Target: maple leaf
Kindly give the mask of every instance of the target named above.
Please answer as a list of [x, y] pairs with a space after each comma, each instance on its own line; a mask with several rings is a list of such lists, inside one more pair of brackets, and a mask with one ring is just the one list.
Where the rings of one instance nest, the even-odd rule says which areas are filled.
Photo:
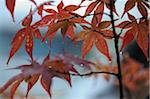
[[105, 39], [103, 38], [113, 38], [113, 34], [111, 30], [107, 30], [107, 29], [111, 24], [111, 22], [109, 21], [102, 21], [98, 24], [94, 22], [95, 23], [91, 23], [91, 26], [93, 27], [90, 28], [86, 26], [82, 26], [84, 30], [78, 33], [77, 34], [73, 40], [75, 41], [79, 41], [83, 40], [82, 49], [82, 58], [86, 58], [85, 57], [89, 52], [92, 48], [95, 42], [97, 48], [100, 52], [106, 56], [107, 56], [108, 59], [111, 60], [109, 53], [108, 47]]
[[[11, 14], [13, 21], [15, 21], [14, 14], [15, 7], [16, 3], [16, 0], [5, 0], [7, 9], [8, 9]], [[29, 0], [32, 2], [36, 5], [36, 2], [33, 0]]]
[[51, 5], [51, 3], [54, 1], [49, 1], [45, 2], [36, 8], [37, 10], [38, 15], [39, 15], [42, 19], [43, 15], [44, 6]]
[[31, 25], [32, 19], [32, 10], [30, 10], [29, 14], [26, 16], [22, 22], [22, 26], [23, 26], [25, 27], [19, 30], [18, 31], [14, 37], [11, 43], [12, 47], [10, 52], [9, 57], [7, 61], [7, 65], [8, 64], [10, 60], [19, 49], [23, 43], [23, 42], [25, 39], [26, 37], [25, 47], [26, 51], [30, 57], [32, 59], [33, 59], [32, 54], [33, 47], [34, 43], [33, 40], [33, 36], [38, 37], [36, 38], [42, 39], [42, 37], [38, 28], [33, 25]]
[[[93, 16], [93, 18], [97, 18], [98, 22], [100, 22], [102, 18], [104, 12], [104, 5], [106, 5], [106, 8], [108, 8], [110, 10], [110, 0], [101, 0], [101, 1], [97, 0], [91, 3], [90, 3], [90, 5], [87, 7], [87, 9], [86, 8], [85, 15], [87, 15], [90, 14], [91, 12], [94, 11], [94, 14], [98, 14]], [[115, 6], [113, 7], [113, 12], [117, 15], [119, 14], [116, 12], [116, 9]], [[96, 9], [95, 9], [96, 8]], [[94, 9], [95, 9], [95, 10]]]
[[[124, 14], [131, 10], [132, 9], [136, 6], [137, 3], [137, 7], [139, 11], [143, 17], [146, 17], [147, 18], [148, 16], [148, 11], [147, 8], [149, 9], [149, 2], [147, 0], [127, 0], [126, 4], [125, 4], [124, 12], [123, 11], [122, 18], [124, 16]], [[148, 7], [146, 8], [146, 7]]]
[[55, 36], [58, 29], [61, 29], [61, 32], [63, 40], [64, 40], [65, 36], [67, 36], [71, 39], [73, 39], [74, 35], [74, 31], [75, 23], [81, 24], [82, 23], [89, 23], [85, 20], [83, 19], [85, 18], [80, 17], [76, 17], [74, 16], [79, 16], [79, 15], [72, 12], [77, 10], [82, 6], [78, 5], [72, 5], [64, 6], [63, 2], [61, 1], [57, 6], [57, 10], [59, 11], [56, 11], [52, 9], [45, 9], [43, 10], [49, 14], [50, 15], [46, 15], [45, 18], [49, 18], [46, 20], [51, 19], [48, 21], [52, 21], [47, 24], [48, 25], [48, 29], [44, 36], [43, 40], [41, 41], [45, 41], [46, 38], [50, 38], [49, 39], [51, 45], [53, 39]]
[[[64, 51], [62, 55], [57, 55], [56, 59], [60, 59], [65, 61], [63, 62], [68, 65], [69, 67], [70, 65], [70, 70], [72, 68], [74, 70], [72, 64], [80, 66], [86, 69], [87, 69], [91, 70], [93, 66], [94, 68], [96, 64], [90, 61], [86, 60], [83, 59], [76, 55], [74, 55], [70, 53], [68, 53]], [[77, 74], [78, 72], [75, 71]]]
[[134, 40], [134, 37], [137, 42], [139, 46], [142, 50], [145, 56], [148, 58], [148, 34], [149, 36], [148, 30], [147, 19], [142, 19], [142, 17], [138, 23], [136, 19], [133, 15], [132, 15], [128, 13], [128, 15], [129, 21], [125, 21], [116, 26], [117, 27], [125, 29], [129, 29], [128, 30], [123, 37], [123, 43], [121, 49], [121, 50], [127, 45], [132, 42], [133, 38]]
[[15, 21], [14, 16], [14, 12], [16, 1], [17, 0], [6, 0], [6, 4], [7, 8], [11, 14], [11, 15], [13, 19], [13, 21]]
[[17, 69], [21, 70], [21, 73], [13, 77], [4, 84], [5, 85], [0, 88], [0, 93], [3, 93], [8, 87], [12, 85], [10, 93], [10, 98], [13, 99], [15, 92], [20, 84], [24, 81], [27, 83], [27, 88], [26, 97], [28, 97], [29, 92], [36, 83], [38, 80], [40, 76], [41, 76], [40, 80], [41, 84], [44, 89], [49, 95], [51, 98], [51, 94], [50, 90], [52, 82], [52, 78], [55, 77], [57, 77], [66, 80], [69, 84], [71, 87], [71, 80], [70, 76], [69, 71], [72, 71], [74, 73], [78, 73], [74, 67], [70, 67], [74, 65], [72, 63], [68, 63], [66, 64], [63, 59], [50, 60], [50, 55], [48, 54], [44, 59], [41, 65], [37, 61], [31, 60], [31, 63], [27, 65], [23, 65], [13, 68], [9, 68], [12, 69]]

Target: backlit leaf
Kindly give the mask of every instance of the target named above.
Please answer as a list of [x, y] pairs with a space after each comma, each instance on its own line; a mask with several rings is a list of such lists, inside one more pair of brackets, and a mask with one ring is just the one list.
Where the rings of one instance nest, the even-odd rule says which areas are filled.
[[11, 88], [10, 93], [10, 98], [13, 99], [13, 97], [16, 91], [20, 84], [21, 84], [22, 80], [17, 80], [19, 81], [15, 82]]
[[86, 35], [86, 36], [83, 42], [82, 47], [82, 58], [86, 58], [85, 57], [89, 52], [92, 48], [94, 43], [95, 39], [92, 34], [91, 32], [90, 34]]
[[93, 2], [88, 6], [88, 8], [86, 10], [85, 15], [87, 15], [92, 12], [95, 7], [98, 3], [97, 1]]
[[26, 41], [25, 46], [26, 51], [30, 57], [32, 60], [33, 58], [32, 54], [33, 46], [33, 38], [32, 33], [29, 32], [26, 37]]
[[7, 8], [11, 14], [11, 15], [13, 19], [13, 21], [15, 21], [14, 16], [14, 12], [16, 1], [17, 0], [6, 0], [6, 4]]
[[102, 21], [99, 25], [98, 27], [101, 29], [103, 29], [108, 28], [111, 24], [111, 22], [109, 21]]
[[122, 15], [122, 17], [123, 17], [125, 13], [126, 13], [134, 7], [136, 2], [133, 0], [128, 0], [125, 5], [124, 11]]
[[142, 16], [147, 18], [148, 17], [148, 13], [147, 10], [144, 5], [140, 2], [139, 4], [138, 2], [138, 7], [137, 5], [138, 9], [142, 15]]
[[108, 59], [111, 60], [111, 58], [109, 54], [109, 51], [106, 41], [101, 35], [97, 34], [96, 37], [96, 42], [95, 43], [97, 48], [100, 52], [106, 56], [107, 56]]
[[9, 57], [7, 61], [7, 65], [8, 64], [10, 60], [13, 56], [18, 50], [21, 46], [25, 38], [26, 34], [26, 29], [22, 28], [24, 29], [19, 30], [16, 34], [12, 41], [12, 47], [10, 52]]
[[75, 11], [81, 7], [82, 6], [72, 5], [68, 5], [70, 6], [66, 6], [64, 9], [70, 12]]
[[25, 26], [29, 26], [31, 24], [32, 20], [32, 9], [30, 9], [30, 11], [28, 15], [26, 16], [22, 22], [22, 25]]
[[120, 50], [121, 52], [124, 47], [125, 49], [125, 45], [126, 46], [132, 42], [134, 38], [133, 32], [135, 31], [133, 27], [132, 29], [129, 29], [125, 34], [123, 38], [123, 43]]

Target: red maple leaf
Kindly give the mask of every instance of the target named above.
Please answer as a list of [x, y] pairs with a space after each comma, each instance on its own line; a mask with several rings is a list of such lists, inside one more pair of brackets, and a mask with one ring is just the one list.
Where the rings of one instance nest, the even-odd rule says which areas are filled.
[[[13, 21], [15, 21], [14, 14], [15, 7], [16, 3], [16, 0], [5, 0], [6, 2], [6, 6], [9, 11], [10, 12], [13, 19]], [[36, 2], [33, 0], [29, 0], [32, 2], [36, 5]]]
[[17, 88], [22, 82], [22, 81], [26, 81], [27, 85], [27, 90], [26, 97], [27, 97], [29, 92], [31, 89], [35, 84], [38, 80], [41, 75], [40, 81], [42, 86], [49, 95], [50, 96], [51, 96], [50, 89], [52, 82], [52, 78], [55, 77], [57, 77], [66, 80], [69, 84], [71, 87], [71, 80], [70, 76], [69, 71], [71, 71], [75, 73], [78, 73], [75, 68], [74, 68], [72, 63], [65, 63], [63, 59], [50, 60], [49, 55], [49, 53], [47, 57], [46, 56], [42, 64], [40, 64], [37, 62], [32, 60], [30, 65], [22, 65], [18, 67], [11, 69], [20, 69], [21, 71], [22, 72], [13, 77], [9, 80], [8, 81], [4, 86], [0, 88], [0, 93], [2, 93], [11, 85], [12, 85], [10, 95], [11, 99], [13, 99], [14, 94]]
[[141, 18], [138, 23], [136, 19], [133, 15], [132, 15], [128, 13], [128, 15], [129, 21], [125, 21], [116, 26], [117, 27], [125, 29], [129, 29], [128, 30], [123, 37], [123, 43], [121, 49], [121, 50], [127, 45], [135, 38], [135, 39], [137, 42], [137, 43], [142, 50], [145, 56], [148, 58], [148, 34], [149, 36], [148, 29], [147, 19], [143, 19]]
[[[96, 14], [98, 14], [93, 17], [93, 18], [97, 18], [98, 22], [100, 22], [104, 13], [104, 5], [106, 5], [106, 6], [110, 11], [110, 1], [112, 0], [100, 0], [102, 1], [97, 0], [93, 2], [87, 7], [85, 14], [86, 15], [90, 14], [93, 10], [95, 15]], [[113, 12], [117, 15], [118, 15], [116, 11], [115, 5], [113, 8]], [[95, 9], [95, 10], [94, 11], [94, 9]]]
[[[31, 25], [32, 20], [32, 16], [33, 14], [31, 10], [30, 10], [29, 14], [26, 16], [22, 22], [22, 26], [23, 26], [25, 27], [19, 30], [18, 31], [14, 37], [11, 43], [12, 46], [9, 56], [7, 63], [8, 64], [10, 60], [13, 56], [19, 49], [23, 43], [24, 39], [26, 42], [25, 43], [25, 47], [26, 51], [30, 57], [32, 59], [33, 59], [32, 54], [33, 47], [34, 43], [33, 40], [33, 36], [38, 37], [36, 38], [42, 39], [42, 37], [38, 28], [33, 25]], [[25, 39], [26, 37], [26, 40]]]
[[109, 21], [103, 21], [98, 24], [94, 22], [95, 23], [91, 23], [91, 26], [93, 27], [90, 28], [86, 26], [82, 26], [84, 30], [80, 31], [82, 32], [77, 33], [77, 34], [74, 39], [74, 41], [79, 41], [83, 40], [82, 49], [82, 58], [86, 58], [85, 57], [89, 52], [92, 48], [95, 42], [97, 48], [100, 52], [106, 56], [107, 56], [108, 59], [111, 60], [109, 53], [108, 47], [106, 42], [105, 38], [113, 38], [113, 34], [112, 30], [108, 30], [107, 28], [111, 25], [111, 22]]
[[44, 16], [44, 19], [48, 20], [49, 19], [48, 29], [44, 36], [43, 40], [44, 42], [46, 38], [49, 38], [50, 43], [50, 45], [52, 41], [55, 36], [58, 29], [61, 29], [61, 33], [64, 40], [65, 35], [66, 36], [67, 36], [71, 39], [73, 39], [74, 35], [74, 31], [75, 23], [81, 24], [82, 23], [89, 23], [85, 20], [83, 19], [85, 18], [79, 17], [74, 17], [77, 16], [81, 16], [79, 15], [74, 13], [74, 11], [78, 10], [78, 9], [82, 7], [79, 5], [72, 5], [64, 6], [63, 2], [61, 1], [57, 6], [57, 10], [59, 11], [55, 11], [54, 9], [43, 9], [44, 11], [48, 13], [48, 15]]
[[[137, 7], [142, 16], [147, 18], [148, 16], [148, 10], [146, 10], [150, 8], [149, 5], [148, 0], [127, 0], [127, 1], [125, 5], [124, 11], [122, 15], [122, 17], [123, 17], [125, 13], [126, 13], [136, 6], [137, 3]], [[147, 7], [147, 8], [146, 9], [146, 7]]]

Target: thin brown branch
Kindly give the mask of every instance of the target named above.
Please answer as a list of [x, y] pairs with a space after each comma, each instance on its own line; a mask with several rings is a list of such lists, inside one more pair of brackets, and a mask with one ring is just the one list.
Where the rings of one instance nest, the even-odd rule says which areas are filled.
[[114, 0], [111, 0], [110, 5], [110, 15], [112, 26], [114, 36], [114, 40], [116, 53], [117, 62], [118, 68], [118, 72], [117, 76], [119, 81], [119, 85], [120, 95], [120, 99], [123, 99], [123, 89], [122, 76], [121, 66], [120, 59], [119, 50], [118, 43], [119, 37], [116, 32], [114, 20], [113, 10], [114, 4]]
[[112, 72], [100, 71], [96, 71], [98, 72], [91, 72], [83, 74], [77, 74], [69, 73], [70, 75], [75, 76], [89, 76], [95, 74], [106, 74], [110, 75], [117, 76], [117, 74]]
[[56, 71], [55, 72], [62, 74], [76, 76], [90, 76], [94, 74], [105, 74], [112, 75], [117, 77], [118, 76], [117, 73], [110, 72], [104, 71], [93, 71], [86, 73], [82, 74], [76, 73], [68, 73], [64, 72], [66, 73], [62, 72]]

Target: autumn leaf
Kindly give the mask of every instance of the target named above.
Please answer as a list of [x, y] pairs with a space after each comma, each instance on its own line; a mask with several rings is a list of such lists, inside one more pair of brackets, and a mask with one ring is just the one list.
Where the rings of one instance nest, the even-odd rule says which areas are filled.
[[63, 60], [64, 63], [68, 65], [66, 66], [68, 66], [71, 71], [72, 69], [72, 72], [79, 74], [78, 72], [74, 67], [74, 65], [80, 66], [80, 67], [91, 70], [92, 67], [95, 67], [96, 64], [93, 62], [83, 59], [78, 56], [64, 51], [62, 55], [57, 55], [56, 58], [58, 60]]
[[[148, 11], [145, 6], [146, 6], [145, 3], [148, 4], [145, 2], [146, 3], [138, 2], [138, 6], [137, 4], [138, 9], [142, 16], [147, 18], [148, 16]], [[144, 1], [143, 0], [143, 2], [144, 2]]]
[[[117, 16], [120, 16], [118, 14], [115, 6], [114, 7], [113, 5], [112, 10]], [[108, 5], [106, 2], [106, 7], [110, 10], [111, 10], [110, 3]], [[111, 0], [109, 0], [109, 1], [110, 1]]]
[[75, 38], [74, 37], [74, 33], [75, 35], [74, 30], [74, 26], [70, 25], [72, 26], [69, 26], [67, 32], [66, 30], [66, 35], [71, 39]]
[[126, 13], [134, 7], [136, 3], [134, 0], [128, 0], [125, 5], [124, 11], [122, 15], [122, 17], [123, 17], [125, 13]]
[[121, 52], [123, 48], [124, 48], [133, 41], [134, 37], [133, 33], [135, 29], [133, 28], [131, 29], [130, 29], [127, 31], [122, 39], [123, 41], [123, 43], [120, 50]]
[[33, 33], [34, 37], [39, 38], [37, 39], [42, 39], [42, 36], [39, 29], [35, 29], [34, 31], [33, 29]]
[[28, 97], [28, 95], [33, 86], [35, 85], [38, 80], [40, 75], [38, 74], [36, 75], [32, 75], [34, 76], [30, 78], [27, 82], [28, 83], [27, 88], [26, 97]]
[[91, 33], [87, 35], [84, 39], [82, 46], [82, 58], [86, 58], [84, 57], [88, 54], [86, 53], [90, 53], [89, 52], [93, 46], [94, 45], [95, 37], [91, 34], [93, 33]]
[[88, 6], [88, 7], [85, 12], [85, 15], [87, 15], [93, 11], [95, 7], [99, 2], [97, 1], [93, 2]]
[[[104, 10], [104, 5], [102, 1], [98, 6], [94, 12], [94, 14], [96, 14], [98, 15], [94, 15], [92, 19], [92, 23], [95, 24], [96, 23], [100, 23], [102, 19]], [[99, 16], [98, 14], [99, 13]]]
[[42, 18], [43, 16], [43, 12], [45, 4], [46, 5], [52, 5], [50, 4], [54, 1], [48, 1], [46, 2], [45, 2], [36, 8], [37, 10], [38, 15]]
[[78, 5], [80, 6], [76, 5], [69, 5], [65, 7], [64, 10], [66, 10], [70, 12], [72, 12], [77, 10], [82, 6]]
[[109, 21], [101, 21], [103, 22], [99, 23], [98, 28], [103, 29], [108, 28], [111, 24], [111, 22]]
[[46, 41], [44, 40], [51, 35], [51, 34], [56, 33], [57, 30], [63, 26], [63, 22], [58, 22], [60, 23], [55, 23], [51, 24], [48, 26], [48, 30], [45, 34], [42, 41]]
[[18, 31], [14, 37], [11, 43], [12, 47], [10, 52], [9, 57], [7, 61], [7, 65], [8, 64], [10, 60], [19, 49], [23, 43], [24, 39], [26, 41], [25, 43], [25, 47], [26, 51], [30, 57], [32, 59], [33, 59], [32, 54], [33, 47], [34, 43], [33, 36], [38, 37], [36, 38], [42, 39], [42, 34], [41, 36], [39, 29], [33, 25], [35, 25], [36, 24], [31, 25], [32, 19], [32, 10], [30, 10], [29, 14], [23, 19], [22, 24], [22, 25], [25, 27], [19, 30]]
[[29, 33], [28, 35], [27, 33], [25, 46], [26, 51], [29, 55], [31, 58], [32, 59], [33, 59], [32, 55], [33, 45], [33, 37], [31, 33]]
[[106, 56], [107, 56], [107, 57], [111, 62], [111, 58], [109, 54], [109, 51], [106, 41], [101, 35], [97, 34], [96, 35], [96, 42], [95, 43], [97, 48], [100, 52]]
[[121, 28], [126, 29], [132, 27], [132, 22], [128, 21], [124, 21], [115, 26], [117, 28]]
[[86, 58], [85, 57], [89, 52], [93, 46], [94, 44], [95, 43], [98, 50], [106, 56], [107, 56], [107, 57], [110, 61], [111, 59], [109, 55], [109, 52], [107, 44], [103, 36], [102, 37], [99, 33], [90, 31], [88, 32], [86, 33], [88, 34], [83, 34], [86, 32], [82, 31], [84, 32], [80, 32], [80, 34], [77, 34], [75, 37], [75, 41], [83, 40], [82, 49], [82, 58]]
[[30, 26], [31, 24], [33, 15], [32, 14], [32, 9], [31, 7], [29, 14], [24, 18], [22, 22], [22, 26]]
[[19, 80], [15, 82], [12, 86], [10, 92], [10, 98], [13, 99], [15, 93], [17, 89], [23, 80]]
[[[16, 3], [16, 0], [5, 0], [7, 9], [8, 9], [11, 14], [13, 21], [15, 21], [14, 14], [15, 7]], [[30, 1], [36, 5], [37, 5], [35, 1], [33, 0], [28, 0]]]
[[129, 21], [125, 21], [116, 26], [117, 27], [123, 28], [124, 29], [129, 28], [129, 29], [125, 34], [123, 38], [123, 44], [121, 48], [121, 50], [127, 45], [135, 38], [135, 39], [137, 42], [139, 46], [142, 50], [145, 56], [148, 58], [148, 30], [147, 19], [140, 19], [138, 23], [136, 19], [133, 15], [132, 15], [128, 13], [128, 15]]
[[26, 33], [26, 29], [24, 28], [22, 29], [20, 29], [16, 34], [11, 43], [12, 45], [12, 46], [9, 56], [7, 63], [8, 64], [10, 60], [18, 50], [21, 46], [25, 38]]
[[[48, 26], [48, 29], [44, 36], [42, 41], [45, 41], [47, 37], [48, 39], [49, 37], [49, 39], [50, 45], [52, 41], [56, 34], [56, 33], [59, 29], [61, 30], [61, 34], [64, 41], [65, 36], [67, 36], [71, 39], [75, 38], [74, 37], [74, 27], [76, 26], [76, 22], [78, 24], [89, 24], [89, 22], [84, 19], [84, 18], [79, 15], [74, 13], [73, 11], [75, 11], [81, 7], [80, 5], [72, 5], [64, 6], [63, 1], [61, 1], [57, 6], [57, 10], [59, 11], [55, 11], [54, 9], [44, 9], [44, 11], [51, 15], [48, 15], [44, 16], [41, 20], [45, 19], [44, 20], [47, 22], [42, 22], [43, 24], [42, 25], [45, 26], [45, 25]], [[41, 21], [40, 23], [40, 21], [36, 23], [35, 27], [41, 27]], [[79, 16], [80, 17], [75, 17], [75, 16]]]
[[17, 0], [6, 0], [6, 4], [7, 8], [11, 14], [11, 15], [13, 19], [13, 21], [15, 21], [14, 16], [14, 12], [16, 1]]
[[82, 40], [83, 41], [82, 48], [82, 58], [86, 58], [84, 57], [89, 53], [92, 48], [95, 42], [97, 48], [99, 51], [100, 52], [106, 56], [107, 56], [108, 59], [111, 60], [109, 53], [108, 47], [105, 39], [104, 38], [110, 39], [113, 38], [113, 34], [112, 30], [110, 30], [106, 29], [110, 26], [111, 26], [111, 22], [109, 21], [101, 21], [99, 24], [95, 23], [91, 24], [92, 28], [90, 28], [86, 26], [82, 26], [84, 30], [76, 34], [73, 40], [73, 41], [77, 42]]
[[[145, 0], [128, 0], [125, 5], [123, 14], [122, 15], [123, 18], [124, 14], [128, 12], [136, 6], [137, 3], [137, 7], [142, 16], [146, 18], [148, 17], [148, 13], [149, 5], [148, 7], [149, 4], [150, 3]], [[146, 9], [146, 7], [147, 7], [147, 8]]]
[[[73, 66], [75, 65], [71, 62], [67, 63], [65, 62], [65, 58], [63, 59], [50, 60], [50, 54], [48, 54], [44, 59], [42, 63], [43, 64], [41, 64], [34, 60], [31, 60], [31, 63], [26, 65], [27, 64], [23, 65], [13, 68], [9, 68], [12, 69], [17, 69], [21, 70], [21, 73], [13, 77], [0, 88], [0, 94], [2, 94], [8, 87], [12, 85], [11, 89], [10, 94], [11, 99], [13, 99], [13, 97], [18, 86], [24, 81], [27, 83], [27, 90], [26, 97], [28, 97], [28, 95], [33, 86], [35, 85], [39, 78], [41, 82], [41, 84], [44, 89], [49, 95], [51, 98], [51, 94], [50, 90], [52, 83], [52, 81], [53, 77], [57, 77], [67, 81], [71, 87], [71, 78], [69, 73], [70, 71], [74, 73], [78, 73], [76, 69]], [[41, 78], [38, 77], [42, 76], [41, 77]], [[72, 61], [74, 61], [73, 59]]]
[[61, 1], [57, 6], [58, 11], [61, 12], [61, 9], [63, 9], [64, 5], [63, 1]]

